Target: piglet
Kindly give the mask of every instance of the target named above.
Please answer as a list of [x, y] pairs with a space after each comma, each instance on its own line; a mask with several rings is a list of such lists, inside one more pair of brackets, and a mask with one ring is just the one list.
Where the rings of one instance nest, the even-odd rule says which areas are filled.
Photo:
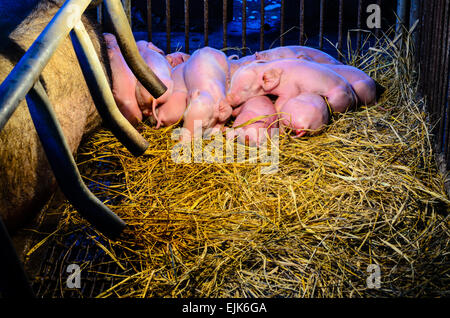
[[280, 124], [283, 128], [287, 127], [293, 131], [297, 137], [303, 136], [307, 134], [312, 135], [316, 133], [328, 123], [329, 117], [329, 113], [328, 108], [323, 98], [319, 95], [308, 93], [304, 93], [290, 99], [281, 107], [280, 114]]
[[[231, 137], [237, 136], [239, 142], [253, 146], [257, 146], [264, 142], [267, 135], [265, 134], [272, 135], [273, 129], [278, 127], [276, 110], [271, 99], [266, 96], [257, 96], [252, 98], [251, 98], [241, 106], [241, 110], [234, 122], [232, 127], [234, 128], [233, 134], [227, 135]], [[256, 121], [245, 124], [246, 123], [255, 119]], [[259, 117], [264, 117], [262, 118], [256, 119]]]
[[116, 103], [119, 109], [124, 116], [131, 124], [135, 126], [142, 121], [143, 116], [138, 104], [135, 93], [137, 83], [137, 79], [127, 65], [122, 55], [114, 35], [105, 32], [104, 37], [106, 44], [112, 75], [112, 92]]
[[163, 55], [148, 47], [141, 44], [138, 48], [141, 55], [146, 63], [150, 68], [166, 86], [167, 90], [163, 95], [156, 99], [144, 88], [142, 84], [138, 82], [136, 86], [136, 98], [139, 106], [144, 116], [147, 117], [154, 113], [157, 106], [166, 102], [172, 93], [173, 87], [173, 81], [171, 78], [171, 66]]
[[303, 60], [295, 59], [280, 59], [272, 61], [255, 61], [237, 70], [231, 80], [230, 87], [227, 94], [227, 100], [231, 106], [238, 106], [252, 97], [268, 94], [278, 96], [275, 105], [277, 112], [290, 99], [303, 93], [310, 93], [326, 97], [331, 108], [335, 112], [343, 112], [350, 107], [355, 106], [356, 96], [347, 80], [329, 68], [320, 64]]
[[176, 123], [182, 118], [184, 113], [186, 109], [187, 97], [187, 91], [186, 86], [184, 80], [184, 72], [185, 62], [177, 66], [172, 70], [173, 90], [171, 95], [168, 100], [156, 109], [153, 115], [157, 122], [156, 128], [159, 128], [161, 126], [168, 126], [172, 125]]
[[169, 63], [171, 66], [173, 68], [180, 64], [185, 62], [189, 59], [190, 55], [182, 52], [176, 52], [166, 55], [166, 58]]
[[201, 128], [223, 128], [223, 125], [230, 116], [232, 111], [231, 107], [225, 100], [226, 88], [226, 84], [229, 71], [229, 66], [227, 58], [223, 52], [209, 47], [205, 47], [195, 51], [186, 63], [184, 69], [184, 78], [188, 94], [187, 108], [184, 114], [184, 133], [181, 138], [183, 140], [188, 139], [186, 131], [190, 133], [189, 140], [194, 134], [195, 121], [201, 120]]

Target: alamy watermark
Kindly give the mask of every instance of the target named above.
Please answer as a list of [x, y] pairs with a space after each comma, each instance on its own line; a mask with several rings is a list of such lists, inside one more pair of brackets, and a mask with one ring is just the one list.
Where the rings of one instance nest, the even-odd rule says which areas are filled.
[[[172, 133], [171, 140], [179, 140], [180, 136], [188, 136], [192, 142], [181, 142], [176, 144], [171, 150], [171, 159], [176, 163], [209, 163], [213, 164], [234, 163], [245, 163], [254, 164], [261, 163], [261, 174], [270, 174], [278, 171], [279, 163], [279, 128], [271, 128], [270, 133], [270, 138], [266, 138], [269, 130], [262, 128], [249, 128], [245, 130], [241, 130], [230, 128], [225, 129], [225, 139], [222, 132], [218, 130], [206, 130], [202, 133], [202, 121], [197, 119], [194, 123], [194, 135], [192, 139], [190, 132], [185, 128], [177, 128]], [[238, 142], [234, 142], [234, 137], [240, 133], [239, 137], [245, 139], [245, 136], [259, 136], [257, 145], [248, 147]]]

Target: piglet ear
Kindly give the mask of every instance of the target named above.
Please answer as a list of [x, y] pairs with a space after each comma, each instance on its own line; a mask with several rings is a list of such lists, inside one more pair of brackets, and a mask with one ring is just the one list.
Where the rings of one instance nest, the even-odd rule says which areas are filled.
[[299, 53], [296, 57], [298, 59], [310, 61], [314, 61], [311, 58], [303, 53]]
[[278, 68], [270, 68], [263, 73], [262, 78], [262, 87], [264, 91], [270, 91], [277, 87], [279, 85], [282, 72], [282, 70]]
[[221, 123], [225, 122], [231, 115], [232, 113], [232, 108], [225, 98], [223, 98], [219, 103], [219, 112], [218, 121]]

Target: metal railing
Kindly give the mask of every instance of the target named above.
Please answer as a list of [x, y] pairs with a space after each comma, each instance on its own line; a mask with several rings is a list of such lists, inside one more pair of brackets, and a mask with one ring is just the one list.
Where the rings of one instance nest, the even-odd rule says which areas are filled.
[[[95, 225], [101, 228], [112, 236], [120, 232], [124, 225], [122, 221], [92, 195], [82, 182], [71, 155], [66, 146], [48, 99], [37, 78], [61, 40], [70, 33], [82, 69], [97, 108], [105, 121], [120, 141], [135, 155], [142, 153], [148, 145], [118, 112], [96, 55], [80, 21], [81, 14], [89, 4], [90, 0], [68, 0], [48, 26], [0, 87], [0, 131], [19, 103], [28, 93], [27, 100], [38, 133], [44, 141], [50, 139], [57, 141], [58, 151], [48, 157], [59, 180], [70, 178], [78, 186], [74, 190], [70, 184], [65, 188], [64, 182], [59, 182], [73, 204], [81, 211], [91, 204], [95, 213], [89, 208], [84, 215]], [[415, 36], [417, 41], [417, 62], [420, 67], [419, 89], [426, 99], [430, 116], [439, 123], [434, 128], [437, 151], [443, 153], [446, 161], [446, 168], [450, 167], [450, 115], [448, 111], [450, 91], [449, 71], [450, 29], [450, 5], [448, 0], [425, 1], [421, 0], [398, 0], [396, 4], [397, 20], [398, 24], [397, 31], [401, 32], [401, 24], [413, 24], [419, 18], [418, 32]], [[131, 0], [106, 0], [97, 9], [99, 20], [102, 21], [102, 13], [107, 11], [124, 57], [135, 75], [151, 94], [158, 98], [166, 89], [140, 57], [129, 24], [131, 21]], [[10, 286], [16, 276], [14, 290], [26, 295], [31, 293], [17, 266], [20, 266], [7, 236], [2, 240], [7, 248], [0, 248], [2, 259], [10, 259], [9, 265], [1, 264], [11, 269], [12, 276], [8, 277]], [[342, 50], [344, 42], [344, 0], [339, 0], [337, 14], [337, 48]], [[308, 11], [304, 0], [299, 0], [298, 23], [299, 35], [297, 44], [305, 44], [305, 18]], [[166, 52], [171, 53], [171, 8], [175, 0], [165, 0], [165, 14]], [[329, 2], [320, 0], [318, 26], [319, 34], [318, 49], [324, 47], [326, 6]], [[190, 53], [190, 14], [189, 9], [192, 1], [184, 0], [184, 32], [185, 52]], [[228, 19], [230, 1], [222, 0], [222, 49], [228, 46]], [[209, 44], [210, 29], [209, 22], [209, 0], [203, 0], [203, 36], [205, 45]], [[287, 0], [281, 0], [279, 38], [281, 46], [285, 44]], [[265, 0], [260, 0], [260, 11], [259, 50], [265, 50]], [[361, 48], [361, 32], [364, 0], [358, 0], [356, 9], [357, 22], [356, 26], [357, 49]], [[242, 30], [241, 43], [243, 48], [247, 48], [247, 0], [242, 0]], [[82, 7], [73, 25], [62, 25], [60, 19], [66, 18], [70, 15], [67, 9], [72, 3]], [[152, 0], [146, 0], [146, 8], [148, 40], [152, 41]], [[78, 207], [74, 196], [80, 196], [87, 200]], [[3, 226], [0, 219], [0, 234], [6, 234]], [[373, 2], [381, 6], [387, 1], [378, 0]], [[51, 152], [43, 142], [47, 154]], [[376, 36], [380, 29], [375, 29]], [[71, 196], [70, 191], [77, 192]], [[101, 223], [108, 220], [103, 227]]]
[[[298, 40], [295, 44], [304, 45], [306, 41], [305, 17], [318, 13], [317, 25], [318, 35], [318, 43], [317, 48], [323, 49], [326, 35], [325, 24], [329, 27], [330, 21], [325, 20], [330, 11], [336, 10], [332, 13], [336, 21], [335, 29], [337, 37], [336, 48], [340, 51], [345, 50], [345, 42], [346, 28], [345, 13], [355, 17], [355, 24], [351, 27], [354, 31], [357, 51], [361, 48], [363, 29], [363, 17], [366, 13], [365, 9], [368, 3], [364, 0], [354, 0], [350, 3], [343, 0], [333, 1], [320, 0], [312, 6], [308, 6], [304, 0], [280, 0], [279, 12], [279, 28], [278, 39], [281, 47], [286, 44], [286, 34], [293, 30], [289, 20], [295, 15], [298, 22], [294, 27], [299, 32]], [[147, 40], [152, 42], [154, 30], [152, 14], [156, 12], [155, 5], [157, 4], [159, 10], [158, 14], [163, 16], [165, 21], [165, 46], [166, 53], [170, 53], [172, 49], [171, 37], [174, 7], [184, 7], [184, 52], [189, 53], [191, 48], [190, 41], [190, 27], [193, 19], [190, 11], [193, 1], [187, 0], [145, 0], [146, 5], [147, 35]], [[211, 0], [195, 0], [195, 8], [202, 8], [203, 13], [201, 18], [203, 26], [203, 45], [207, 47], [210, 43], [210, 17]], [[222, 25], [221, 29], [222, 37], [222, 45], [216, 49], [227, 48], [229, 38], [228, 27], [230, 7], [234, 5], [232, 0], [213, 1], [213, 5], [222, 5]], [[249, 20], [247, 0], [240, 0], [242, 3], [240, 11], [241, 23], [241, 52], [244, 56], [248, 51], [248, 24]], [[259, 50], [267, 49], [265, 42], [267, 36], [265, 31], [266, 13], [265, 8], [268, 2], [264, 0], [259, 0], [259, 7]], [[132, 4], [142, 0], [121, 0], [124, 6], [130, 9], [128, 18], [131, 22], [131, 10]], [[405, 7], [404, 3], [410, 0], [399, 0], [397, 12], [401, 17]], [[371, 2], [381, 6], [391, 4], [394, 0], [375, 0]], [[98, 12], [99, 23], [103, 21], [101, 6]], [[372, 31], [377, 35], [381, 29], [377, 28]], [[350, 4], [357, 4], [353, 8]], [[411, 0], [415, 3], [420, 0]], [[292, 9], [297, 11], [292, 13]]]
[[427, 109], [433, 125], [432, 133], [434, 136], [436, 153], [443, 155], [443, 168], [448, 171], [450, 167], [450, 157], [449, 153], [450, 141], [450, 115], [448, 111], [450, 94], [450, 81], [449, 77], [450, 53], [450, 2], [447, 0], [438, 0], [434, 1], [420, 1], [420, 5], [418, 9], [418, 13], [421, 18], [420, 23], [420, 32], [418, 38], [419, 47], [417, 51], [417, 59], [420, 71], [419, 84], [419, 90], [426, 99]]

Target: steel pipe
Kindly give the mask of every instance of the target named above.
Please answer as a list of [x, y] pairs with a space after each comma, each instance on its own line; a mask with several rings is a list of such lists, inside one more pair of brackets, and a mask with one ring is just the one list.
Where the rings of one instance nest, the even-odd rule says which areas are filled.
[[109, 128], [116, 137], [133, 155], [138, 156], [143, 154], [150, 145], [136, 130], [121, 113], [116, 104], [107, 79], [94, 47], [82, 22], [79, 21], [70, 34], [74, 48], [80, 64], [81, 68], [97, 109], [103, 120], [105, 125]]
[[242, 0], [242, 54], [244, 57], [247, 53], [247, 42], [246, 38], [247, 34], [247, 0]]
[[115, 238], [119, 236], [127, 225], [115, 214], [96, 197], [93, 195], [84, 183], [80, 175], [74, 159], [68, 146], [50, 101], [44, 89], [38, 80], [27, 95], [26, 98], [28, 106], [33, 122], [49, 163], [53, 171], [58, 184], [64, 194], [69, 201], [84, 218], [91, 223], [94, 227], [105, 235], [111, 238]]
[[223, 18], [222, 22], [223, 34], [222, 47], [225, 48], [227, 47], [227, 13], [228, 9], [227, 5], [227, 0], [223, 0]]
[[0, 87], [0, 131], [1, 131], [20, 103], [24, 98], [37, 79], [59, 45], [68, 34], [73, 27], [80, 19], [82, 14], [91, 1], [89, 0], [67, 0], [64, 4], [34, 42], [3, 82]]
[[160, 97], [168, 89], [162, 82], [148, 66], [140, 55], [138, 51], [137, 45], [126, 16], [122, 6], [120, 0], [104, 0], [103, 2], [114, 33], [117, 39], [118, 44], [125, 59], [129, 67], [140, 82], [154, 98]]
[[342, 54], [343, 38], [343, 15], [344, 5], [343, 0], [339, 0], [338, 20], [338, 41], [337, 46], [339, 53], [338, 60], [341, 61], [342, 61]]
[[284, 46], [284, 41], [285, 23], [285, 0], [281, 0], [280, 13], [280, 46]]

